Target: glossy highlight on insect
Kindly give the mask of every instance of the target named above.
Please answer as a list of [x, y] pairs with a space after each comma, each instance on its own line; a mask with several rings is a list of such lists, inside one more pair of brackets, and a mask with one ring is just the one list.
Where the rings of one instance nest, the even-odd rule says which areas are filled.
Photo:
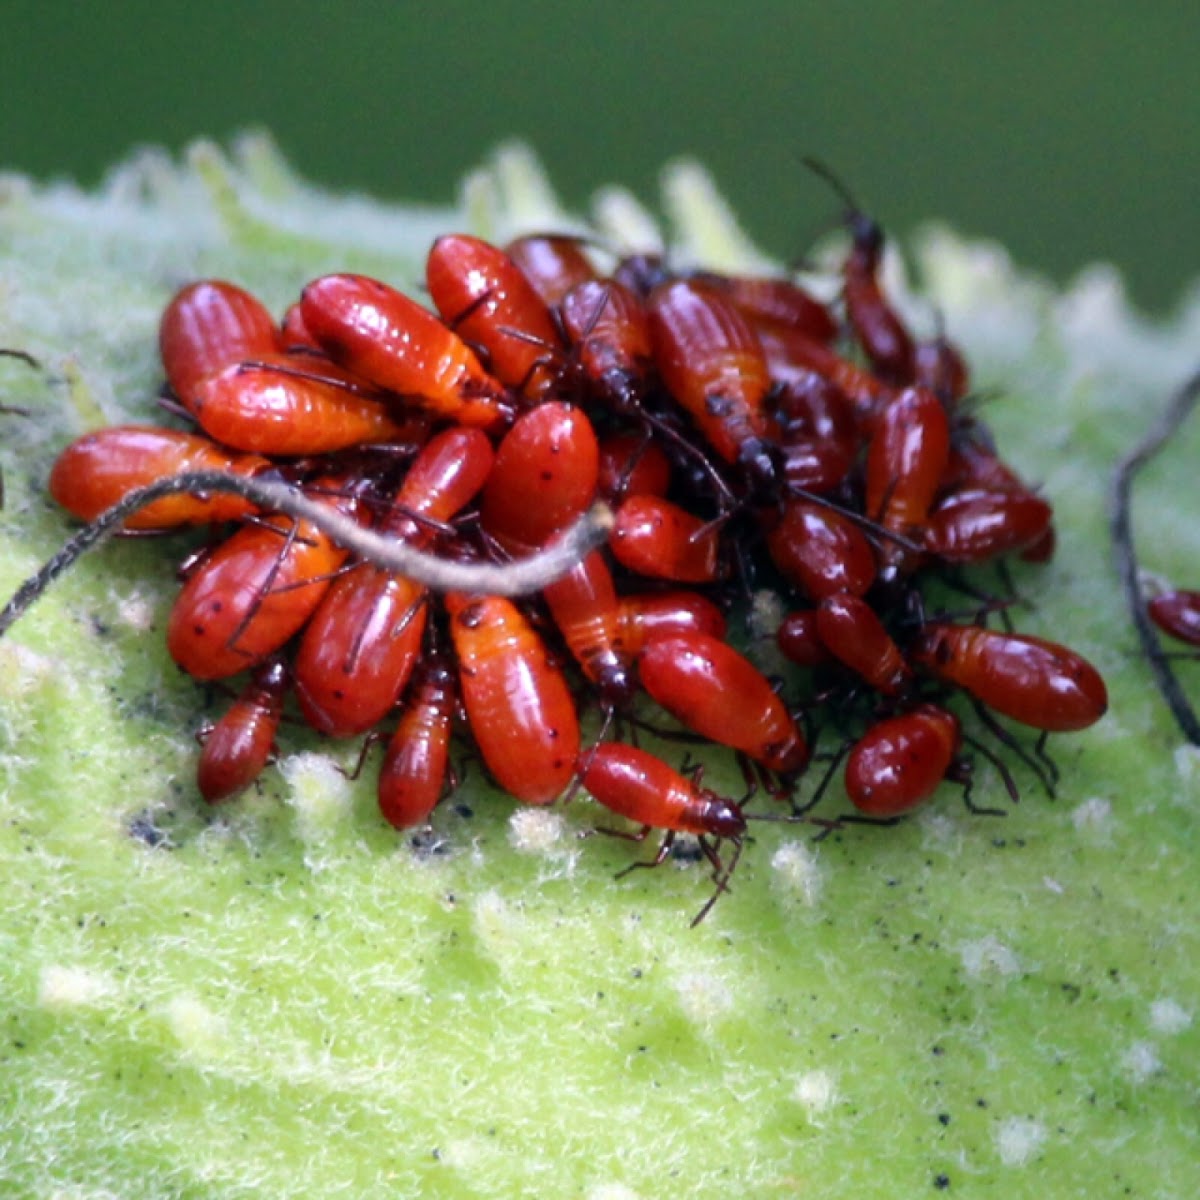
[[1166, 591], [1152, 598], [1147, 606], [1149, 615], [1160, 630], [1172, 637], [1193, 646], [1200, 646], [1200, 592], [1184, 589]]

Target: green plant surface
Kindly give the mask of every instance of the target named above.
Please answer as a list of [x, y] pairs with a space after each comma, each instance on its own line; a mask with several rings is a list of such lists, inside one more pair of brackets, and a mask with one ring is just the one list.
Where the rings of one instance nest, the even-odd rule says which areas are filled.
[[[709, 885], [694, 862], [612, 880], [634, 850], [614, 839], [578, 840], [597, 812], [585, 798], [564, 809], [524, 810], [486, 785], [476, 765], [427, 838], [400, 837], [377, 817], [369, 770], [354, 784], [337, 772], [358, 750], [285, 725], [279, 763], [248, 796], [212, 810], [194, 792], [195, 728], [224, 701], [180, 674], [162, 647], [176, 564], [203, 536], [112, 542], [60, 581], [0, 645], [0, 1195], [69, 1197], [534, 1196], [619, 1200], [672, 1196], [855, 1197], [1188, 1197], [1200, 1192], [1199, 758], [1180, 741], [1151, 688], [1114, 582], [1102, 511], [1108, 470], [1195, 364], [1200, 303], [1187, 303], [1167, 328], [1139, 323], [1110, 274], [1094, 271], [1061, 295], [1013, 267], [1001, 251], [933, 227], [906, 249], [921, 283], [918, 300], [890, 265], [919, 327], [932, 328], [935, 307], [971, 357], [1002, 452], [1056, 503], [1060, 549], [1051, 566], [1020, 570], [1019, 628], [1065, 641], [1096, 662], [1110, 683], [1111, 711], [1095, 728], [1051, 743], [1064, 777], [1055, 802], [1017, 765], [1023, 800], [1002, 820], [970, 816], [950, 786], [917, 817], [892, 828], [849, 827], [817, 844], [804, 827], [759, 826], [729, 893], [697, 929], [687, 928]], [[512, 146], [468, 179], [457, 211], [399, 209], [322, 193], [294, 178], [263, 138], [247, 138], [230, 155], [198, 144], [181, 167], [151, 151], [116, 169], [97, 193], [0, 178], [0, 344], [32, 352], [44, 369], [0, 358], [0, 402], [30, 411], [0, 415], [6, 505], [0, 516], [0, 596], [7, 596], [72, 530], [44, 492], [54, 455], [95, 424], [155, 419], [157, 316], [175, 288], [200, 275], [235, 278], [280, 312], [309, 277], [334, 269], [364, 269], [414, 290], [431, 236], [458, 227], [493, 237], [569, 223], [525, 152]], [[1194, 471], [1200, 431], [1189, 428], [1137, 488], [1137, 523], [1147, 567], [1193, 584], [1200, 537]], [[672, 245], [715, 266], [760, 265], [699, 168], [683, 164], [664, 175]], [[621, 246], [653, 245], [658, 226], [626, 192], [601, 195], [592, 219]], [[717, 756], [707, 778], [738, 795], [738, 771]], [[1007, 804], [993, 769], [983, 768], [977, 800]]]

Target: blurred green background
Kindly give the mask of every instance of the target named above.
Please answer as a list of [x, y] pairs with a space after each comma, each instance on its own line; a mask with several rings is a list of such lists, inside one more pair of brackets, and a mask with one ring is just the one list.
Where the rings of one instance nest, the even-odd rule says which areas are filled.
[[1054, 4], [1017, 0], [998, 5], [923, 2], [902, 4], [722, 3], [517, 4], [283, 3], [185, 5], [133, 0], [84, 5], [7, 2], [0, 45], [0, 163], [44, 176], [67, 174], [89, 184], [136, 142], [179, 147], [199, 133], [222, 137], [250, 125], [267, 126], [304, 175], [338, 188], [440, 202], [452, 198], [456, 179], [498, 140], [519, 133], [538, 149], [567, 200], [578, 204], [601, 182], [620, 180], [650, 198], [661, 162], [686, 151], [704, 158], [758, 240], [780, 255], [799, 255], [836, 210], [828, 190], [798, 164], [800, 154], [816, 154], [835, 166], [873, 213], [899, 233], [930, 216], [944, 216], [965, 232], [999, 238], [1021, 262], [1063, 280], [1095, 259], [1116, 262], [1143, 308], [1167, 312], [1200, 268], [1200, 96], [1194, 64], [1200, 44], [1200, 5], [1166, 3], [1139, 7], [1117, 0]]

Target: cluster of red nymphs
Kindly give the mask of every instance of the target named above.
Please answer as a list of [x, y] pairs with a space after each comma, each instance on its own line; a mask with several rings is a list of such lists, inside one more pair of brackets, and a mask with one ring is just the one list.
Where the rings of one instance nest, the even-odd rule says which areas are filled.
[[[609, 543], [526, 601], [429, 588], [350, 554], [315, 523], [256, 508], [240, 495], [182, 495], [156, 501], [127, 522], [129, 531], [236, 522], [235, 532], [191, 561], [168, 624], [168, 650], [198, 680], [220, 680], [250, 671], [245, 690], [208, 734], [200, 757], [200, 791], [213, 802], [246, 788], [268, 760], [287, 692], [312, 728], [342, 738], [390, 727], [378, 788], [382, 814], [397, 828], [423, 823], [445, 790], [451, 729], [460, 706], [472, 741], [495, 782], [521, 802], [544, 805], [567, 793], [576, 777], [598, 801], [635, 822], [666, 831], [660, 861], [677, 831], [698, 835], [722, 889], [728, 876], [716, 852], [722, 838], [740, 849], [748, 818], [740, 802], [720, 797], [634, 743], [644, 721], [661, 725], [642, 693], [683, 726], [680, 741], [720, 743], [737, 751], [748, 779], [788, 796], [810, 760], [814, 729], [834, 731], [850, 800], [868, 818], [894, 818], [926, 800], [944, 778], [967, 779], [959, 718], [945, 705], [958, 692], [1004, 744], [1035, 764], [992, 713], [1045, 732], [1083, 729], [1106, 711], [1105, 687], [1093, 667], [1066, 647], [984, 624], [1005, 603], [976, 590], [959, 620], [929, 617], [918, 589], [924, 579], [962, 580], [961, 568], [1015, 554], [1041, 562], [1053, 551], [1052, 509], [999, 458], [986, 430], [963, 404], [969, 386], [963, 358], [943, 337], [915, 343], [880, 288], [881, 231], [855, 212], [838, 306], [830, 308], [790, 281], [675, 271], [657, 257], [624, 258], [603, 278], [592, 249], [573, 237], [529, 236], [500, 249], [469, 236], [440, 237], [429, 254], [426, 285], [437, 313], [375, 280], [343, 273], [313, 280], [279, 326], [256, 299], [226, 282], [195, 283], [173, 298], [161, 321], [161, 350], [173, 403], [198, 432], [132, 425], [85, 435], [58, 459], [50, 487], [61, 504], [88, 520], [136, 487], [197, 468], [283, 482], [363, 526], [458, 562], [522, 563], [601, 498], [616, 512]], [[781, 690], [724, 639], [729, 606], [765, 587], [785, 595], [792, 610], [778, 631], [779, 648], [802, 669]], [[611, 716], [599, 745], [581, 748], [578, 712], [590, 706]]]

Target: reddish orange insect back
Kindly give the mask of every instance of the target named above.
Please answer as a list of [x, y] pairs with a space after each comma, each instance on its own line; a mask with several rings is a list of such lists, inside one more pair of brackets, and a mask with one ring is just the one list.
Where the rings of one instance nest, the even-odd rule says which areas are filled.
[[589, 507], [595, 496], [599, 473], [599, 448], [591, 423], [581, 409], [565, 403], [548, 402], [526, 412], [515, 422], [498, 447], [493, 468], [483, 491], [480, 519], [485, 530], [512, 553], [542, 546], [556, 533], [566, 528]]
[[[413, 580], [363, 564], [336, 580], [304, 631], [296, 657], [296, 693], [310, 725], [331, 736], [350, 736], [370, 730], [396, 704], [417, 662], [427, 619], [427, 589]], [[429, 441], [413, 463], [380, 525], [385, 532], [419, 547], [431, 541], [430, 530], [408, 514], [417, 514], [435, 521], [447, 521], [472, 499], [488, 474], [493, 456], [487, 437], [478, 430], [451, 427]]]
[[700, 633], [655, 639], [643, 650], [638, 665], [643, 685], [652, 698], [691, 730], [721, 744], [740, 750], [770, 769], [785, 774], [800, 770], [807, 763], [808, 749], [801, 732], [766, 678], [745, 658], [724, 642]]
[[381, 813], [394, 828], [408, 828], [424, 822], [437, 804], [445, 787], [449, 758], [449, 744], [457, 692], [453, 672], [441, 658], [431, 658], [421, 663], [413, 677], [396, 730], [389, 742], [378, 783], [378, 800]]
[[544, 397], [557, 384], [561, 346], [558, 330], [544, 301], [514, 261], [504, 251], [470, 235], [453, 234], [438, 238], [431, 247], [426, 266], [426, 279], [432, 301], [446, 322], [464, 341], [485, 348], [490, 369], [497, 379], [534, 400]]
[[397, 395], [415, 398], [427, 411], [462, 424], [494, 431], [504, 426], [512, 416], [506, 389], [485, 370], [472, 350], [444, 323], [410, 298], [378, 281], [356, 274], [327, 275], [308, 284], [301, 297], [301, 315], [304, 325], [331, 358], [350, 371]]
[[473, 597], [449, 592], [444, 600], [451, 617], [451, 633], [458, 661], [461, 692], [475, 742], [495, 780], [516, 798], [529, 804], [548, 804], [564, 791], [574, 774], [580, 739], [578, 721], [573, 701], [563, 675], [522, 613], [509, 601], [497, 596]]
[[289, 678], [288, 670], [282, 661], [272, 659], [255, 670], [244, 690], [228, 711], [206, 734], [197, 769], [197, 785], [202, 796], [210, 805], [228, 799], [243, 791], [255, 781], [270, 758], [282, 714], [284, 697]]
[[928, 799], [947, 775], [961, 743], [960, 724], [953, 714], [937, 706], [924, 704], [907, 713], [876, 722], [850, 751], [845, 770], [845, 784], [848, 797], [858, 810], [872, 817], [892, 818], [910, 811]]
[[784, 505], [782, 518], [767, 537], [767, 545], [772, 559], [787, 578], [814, 599], [841, 593], [864, 594], [876, 580], [876, 565], [874, 552], [863, 534], [851, 520], [830, 509], [800, 500], [787, 500]]
[[581, 239], [571, 236], [536, 234], [518, 238], [506, 246], [505, 250], [547, 305], [557, 305], [572, 288], [596, 276], [595, 270], [582, 247]]
[[380, 397], [370, 398], [355, 394], [364, 384], [326, 361], [284, 354], [264, 354], [251, 364], [235, 363], [197, 383], [185, 406], [211, 438], [235, 449], [282, 456], [318, 455], [371, 443], [422, 441], [428, 432], [428, 423], [418, 418], [398, 422]]
[[774, 432], [762, 404], [771, 383], [767, 363], [757, 336], [733, 303], [725, 297], [688, 280], [676, 280], [657, 287], [647, 300], [650, 328], [657, 365], [667, 388], [703, 433], [717, 455], [730, 464], [740, 461], [748, 439], [770, 439]]
[[670, 501], [652, 495], [631, 495], [618, 508], [610, 542], [612, 554], [624, 566], [647, 577], [690, 583], [713, 582], [725, 572], [719, 557], [720, 544], [719, 531], [710, 524]]
[[[274, 516], [240, 530], [213, 552], [186, 582], [172, 609], [167, 632], [167, 648], [180, 667], [197, 679], [220, 679], [247, 669], [282, 647], [308, 620], [330, 586], [335, 571], [344, 561], [348, 553], [310, 523]], [[327, 503], [350, 515], [358, 509], [354, 500], [337, 497]], [[324, 480], [324, 488], [337, 489], [341, 481]]]
[[907, 654], [913, 665], [941, 680], [960, 687], [997, 712], [1029, 726], [1051, 732], [1077, 731], [1094, 724], [1107, 711], [1107, 692], [1100, 674], [1082, 656], [1056, 643], [1026, 635], [1004, 633], [975, 626], [929, 623], [923, 627]]
[[233, 284], [218, 280], [203, 280], [185, 287], [173, 297], [160, 319], [159, 344], [162, 361], [171, 387], [185, 405], [190, 401], [193, 388], [209, 375], [237, 362], [270, 354], [282, 349], [279, 332], [270, 313], [254, 296]]
[[1192, 645], [1200, 645], [1200, 592], [1185, 590], [1173, 590], [1154, 597], [1147, 606], [1150, 617], [1161, 630], [1172, 637]]
[[584, 787], [599, 803], [627, 819], [649, 827], [704, 836], [737, 839], [745, 834], [746, 822], [738, 806], [706, 789], [701, 789], [652, 754], [633, 746], [610, 742], [595, 747], [585, 755], [581, 780]]
[[[58, 503], [85, 522], [93, 520], [130, 493], [165, 477], [196, 471], [223, 471], [242, 476], [253, 476], [271, 467], [267, 458], [224, 450], [202, 436], [153, 426], [128, 425], [109, 427], [84, 435], [68, 446], [56, 459], [49, 481], [49, 492]], [[132, 531], [155, 531], [196, 524], [207, 524], [240, 519], [254, 511], [252, 504], [238, 496], [220, 493], [203, 497], [185, 494], [161, 498], [126, 519], [123, 528]]]

